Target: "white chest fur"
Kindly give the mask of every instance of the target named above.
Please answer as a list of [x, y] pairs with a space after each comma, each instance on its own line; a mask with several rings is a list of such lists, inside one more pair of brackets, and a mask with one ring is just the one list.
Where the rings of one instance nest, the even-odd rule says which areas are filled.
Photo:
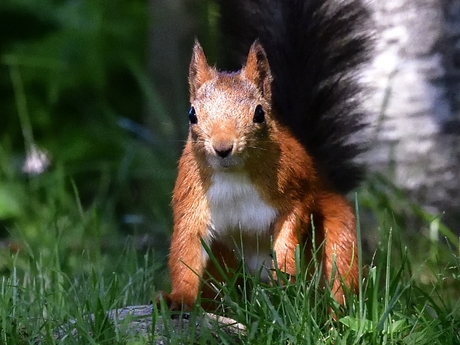
[[241, 231], [245, 233], [249, 232], [255, 235], [267, 233], [270, 227], [277, 215], [276, 209], [267, 204], [260, 196], [258, 192], [247, 176], [243, 173], [221, 172], [215, 172], [212, 177], [212, 183], [207, 193], [208, 203], [210, 210], [210, 228], [214, 236], [225, 235], [229, 232]]
[[[209, 240], [215, 239], [220, 240], [234, 250], [237, 257], [244, 257], [245, 262], [250, 271], [262, 274], [261, 278], [268, 281], [268, 273], [271, 266], [272, 259], [270, 255], [271, 251], [271, 237], [270, 228], [277, 216], [277, 210], [265, 202], [249, 179], [247, 175], [241, 173], [217, 172], [212, 175], [212, 182], [207, 194], [208, 204], [210, 211]], [[262, 267], [266, 268], [260, 271]]]

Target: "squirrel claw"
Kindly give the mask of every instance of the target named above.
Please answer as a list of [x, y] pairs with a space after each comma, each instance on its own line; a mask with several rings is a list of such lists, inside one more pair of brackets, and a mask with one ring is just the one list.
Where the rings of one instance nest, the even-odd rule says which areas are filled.
[[[175, 299], [171, 297], [171, 295], [163, 291], [162, 291], [157, 294], [156, 299], [155, 297], [156, 302], [155, 302], [158, 309], [162, 309], [161, 308], [163, 304], [167, 306], [169, 310], [170, 311], [177, 312], [181, 312], [181, 314], [184, 314], [181, 318], [188, 319], [188, 313], [183, 313], [189, 311], [191, 309], [189, 305], [181, 302], [176, 301]], [[179, 314], [174, 314], [170, 317], [174, 318], [178, 318], [177, 315], [181, 315]]]

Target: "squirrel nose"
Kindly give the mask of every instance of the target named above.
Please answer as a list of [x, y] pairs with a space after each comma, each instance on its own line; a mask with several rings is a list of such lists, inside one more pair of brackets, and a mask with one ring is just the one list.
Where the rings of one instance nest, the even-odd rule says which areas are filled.
[[215, 152], [219, 157], [224, 158], [225, 158], [231, 154], [233, 148], [233, 144], [229, 143], [230, 144], [223, 144], [215, 145], [214, 148]]

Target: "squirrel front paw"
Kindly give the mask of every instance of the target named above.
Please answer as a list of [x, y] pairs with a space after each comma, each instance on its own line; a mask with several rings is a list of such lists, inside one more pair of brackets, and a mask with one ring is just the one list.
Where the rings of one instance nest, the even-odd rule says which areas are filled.
[[161, 308], [163, 304], [167, 306], [170, 311], [182, 312], [183, 311], [189, 311], [192, 309], [192, 305], [184, 302], [182, 298], [176, 298], [171, 294], [162, 291], [157, 294], [157, 295], [155, 299], [157, 308], [159, 309]]

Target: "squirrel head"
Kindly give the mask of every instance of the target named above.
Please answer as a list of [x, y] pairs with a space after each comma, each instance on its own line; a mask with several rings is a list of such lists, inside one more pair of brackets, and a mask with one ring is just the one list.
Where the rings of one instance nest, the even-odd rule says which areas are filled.
[[202, 48], [199, 43], [195, 42], [189, 70], [190, 99], [191, 107], [189, 112], [190, 134], [189, 138], [194, 154], [207, 165], [215, 169], [232, 169], [244, 168], [246, 160], [255, 160], [259, 156], [263, 155], [270, 145], [270, 135], [275, 129], [275, 124], [272, 118], [271, 91], [272, 76], [266, 54], [259, 42], [255, 41], [250, 48], [246, 63], [240, 71], [234, 72], [220, 72], [216, 68], [209, 66]]

